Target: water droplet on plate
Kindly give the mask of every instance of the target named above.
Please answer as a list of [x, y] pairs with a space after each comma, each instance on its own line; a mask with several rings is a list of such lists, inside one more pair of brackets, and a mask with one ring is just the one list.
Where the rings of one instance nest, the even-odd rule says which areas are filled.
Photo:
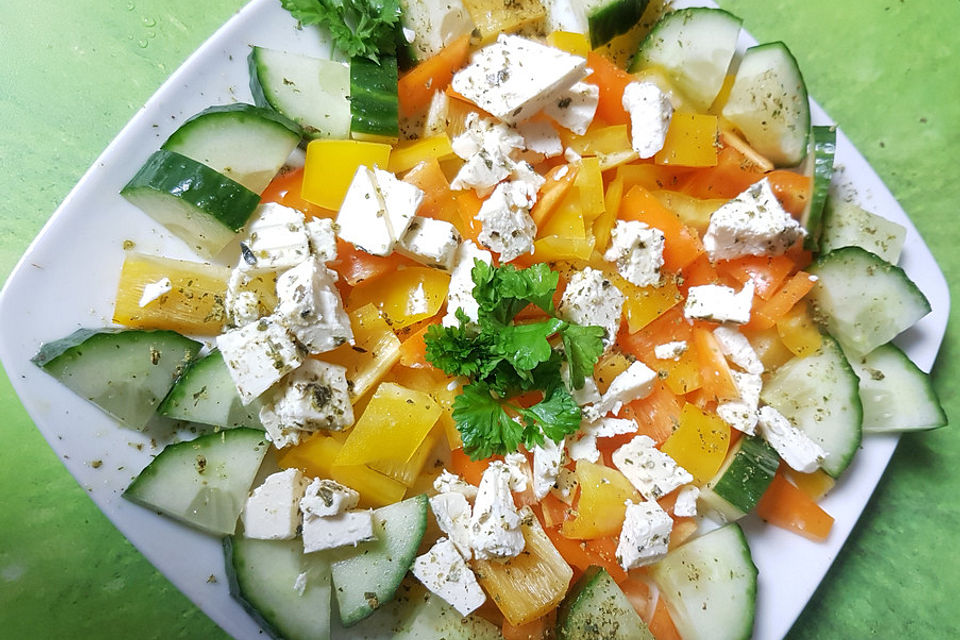
[[157, 24], [155, 19], [151, 17], [146, 17], [146, 16], [142, 18], [142, 23], [147, 27], [153, 27]]

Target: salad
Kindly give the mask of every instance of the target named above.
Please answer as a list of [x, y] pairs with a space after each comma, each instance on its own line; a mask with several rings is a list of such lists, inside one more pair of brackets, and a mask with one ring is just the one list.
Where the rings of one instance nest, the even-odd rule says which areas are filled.
[[[522, 12], [437, 36], [408, 8], [397, 11], [414, 45], [439, 41], [433, 50], [405, 51], [422, 61], [401, 75], [396, 57], [359, 50], [348, 66], [256, 47], [251, 53], [251, 81], [258, 104], [210, 108], [182, 126], [134, 176], [122, 194], [217, 265], [130, 254], [121, 273], [114, 320], [131, 331], [82, 331], [42, 349], [35, 362], [129, 427], [140, 428], [156, 414], [214, 426], [215, 432], [165, 449], [128, 489], [126, 497], [225, 539], [236, 595], [279, 636], [324, 637], [343, 624], [352, 638], [367, 635], [562, 637], [695, 637], [748, 637], [752, 626], [757, 575], [737, 520], [749, 513], [817, 540], [827, 536], [832, 520], [815, 502], [848, 465], [864, 430], [932, 428], [945, 422], [925, 377], [888, 341], [930, 309], [920, 292], [896, 266], [903, 229], [851, 204], [829, 199], [833, 130], [810, 127], [803, 81], [786, 47], [777, 43], [748, 50], [728, 77], [740, 24], [730, 13], [703, 9], [668, 14], [644, 39], [628, 73], [598, 51], [606, 39], [623, 37], [606, 21], [550, 16], [560, 27], [543, 37], [494, 35], [534, 21]], [[308, 138], [303, 168], [294, 168], [290, 153]], [[590, 14], [628, 10], [618, 2]]]

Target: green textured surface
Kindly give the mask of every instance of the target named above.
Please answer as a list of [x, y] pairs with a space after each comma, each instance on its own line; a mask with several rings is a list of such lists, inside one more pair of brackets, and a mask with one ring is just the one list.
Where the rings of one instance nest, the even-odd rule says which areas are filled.
[[[5, 200], [0, 213], [0, 274], [4, 279], [51, 213], [111, 139], [174, 69], [243, 4], [243, 0], [32, 0], [5, 0], [0, 7], [0, 41], [9, 58], [0, 70], [0, 183]], [[798, 60], [810, 90], [874, 166], [917, 225], [947, 275], [955, 301], [960, 299], [960, 258], [955, 213], [960, 197], [960, 77], [956, 61], [960, 51], [960, 1], [944, 0], [724, 0], [720, 5], [740, 15], [757, 38], [785, 40]], [[219, 638], [225, 635], [149, 565], [95, 508], [42, 440], [3, 377], [0, 385], [3, 445], [0, 454], [0, 636], [12, 638]], [[960, 526], [960, 444], [955, 426], [904, 437], [864, 516], [825, 581], [791, 633], [790, 638], [953, 638], [960, 624], [955, 598], [960, 589], [960, 560], [955, 543]], [[951, 382], [960, 379], [956, 329], [960, 306], [954, 306], [948, 336], [935, 369], [935, 385], [952, 420], [960, 419], [960, 400]]]

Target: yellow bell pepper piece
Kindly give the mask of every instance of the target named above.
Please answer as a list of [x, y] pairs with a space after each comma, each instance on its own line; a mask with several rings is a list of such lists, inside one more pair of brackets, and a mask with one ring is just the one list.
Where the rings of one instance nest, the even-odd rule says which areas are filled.
[[783, 469], [790, 481], [814, 501], [818, 501], [823, 498], [834, 486], [837, 481], [820, 468], [809, 474], [796, 471], [784, 465]]
[[355, 345], [345, 344], [321, 355], [323, 361], [342, 366], [347, 369], [346, 377], [350, 385], [350, 402], [355, 403], [371, 388], [399, 361], [401, 342], [374, 305], [369, 304], [351, 311], [349, 315], [355, 339]]
[[586, 260], [590, 258], [595, 248], [595, 241], [593, 237], [585, 238], [574, 238], [555, 235], [550, 235], [534, 240], [534, 257], [537, 262], [553, 262], [567, 260]]
[[422, 162], [431, 160], [444, 161], [455, 156], [449, 137], [445, 134], [441, 134], [420, 139], [394, 148], [390, 154], [387, 170], [398, 174], [413, 168]]
[[810, 316], [807, 305], [803, 300], [797, 304], [784, 316], [776, 323], [777, 331], [784, 345], [795, 355], [799, 357], [804, 357], [816, 352], [820, 348], [822, 341], [822, 335]]
[[431, 397], [442, 409], [439, 422], [443, 429], [450, 451], [462, 447], [462, 440], [452, 416], [453, 404], [455, 398], [461, 393], [461, 386], [439, 370], [432, 367], [424, 368], [412, 368], [401, 366], [397, 366], [389, 373], [388, 380], [407, 387], [426, 391]]
[[688, 167], [708, 167], [717, 165], [717, 148], [718, 124], [716, 115], [681, 112], [675, 112], [672, 117], [663, 147], [654, 157], [655, 163], [661, 165], [674, 165]]
[[653, 190], [652, 194], [666, 207], [678, 215], [683, 223], [697, 230], [701, 235], [706, 232], [711, 214], [728, 201], [724, 199], [699, 199], [677, 191], [661, 190]]
[[744, 332], [767, 371], [772, 371], [791, 359], [794, 355], [784, 344], [776, 327], [763, 330]]
[[661, 450], [670, 456], [681, 466], [693, 475], [696, 481], [702, 483], [709, 481], [717, 472], [722, 464], [729, 448], [730, 436], [730, 426], [715, 414], [708, 414], [691, 404], [686, 404], [681, 411], [678, 427], [662, 446]]
[[539, 0], [513, 0], [509, 3], [502, 0], [464, 0], [463, 3], [480, 34], [481, 44], [485, 44], [495, 39], [501, 33], [514, 33], [528, 26], [540, 26], [546, 15], [546, 10], [543, 3]]
[[376, 306], [394, 329], [398, 330], [437, 314], [447, 295], [449, 287], [450, 275], [440, 270], [426, 267], [407, 267], [384, 275], [378, 278], [357, 284], [349, 294], [346, 303], [347, 309], [354, 309], [370, 304]]
[[615, 350], [611, 350], [601, 356], [594, 368], [593, 376], [600, 393], [605, 393], [608, 389], [614, 378], [626, 370], [631, 364], [630, 360], [623, 354]]
[[615, 225], [617, 215], [624, 191], [624, 181], [619, 175], [608, 184], [604, 197], [604, 211], [593, 221], [593, 234], [596, 240], [596, 246], [599, 251], [605, 251], [609, 243], [612, 229]]
[[629, 333], [634, 333], [644, 327], [683, 300], [674, 278], [664, 278], [661, 286], [651, 286], [640, 288], [636, 288], [626, 297], [623, 309], [625, 314]]
[[599, 216], [605, 212], [606, 207], [602, 172], [604, 169], [600, 160], [595, 158], [582, 158], [580, 169], [574, 181], [574, 188], [578, 193], [580, 204], [585, 221], [591, 225]]
[[561, 31], [554, 31], [547, 35], [547, 42], [549, 45], [577, 56], [586, 57], [590, 50], [590, 44], [588, 38], [583, 34], [573, 32]]
[[552, 236], [575, 239], [586, 239], [586, 230], [583, 212], [580, 206], [577, 189], [573, 187], [558, 207], [538, 231], [537, 237], [542, 238]]
[[626, 508], [625, 501], [630, 500], [637, 502], [642, 499], [639, 493], [620, 471], [584, 460], [578, 460], [576, 467], [576, 473], [580, 488], [580, 495], [575, 518], [564, 522], [560, 533], [567, 538], [580, 539], [590, 539], [612, 535], [617, 535], [622, 527]]
[[560, 132], [561, 139], [565, 147], [569, 147], [582, 156], [595, 158], [601, 170], [605, 171], [632, 161], [638, 158], [638, 154], [633, 149], [628, 126], [624, 124], [619, 125], [599, 126], [592, 127], [582, 136], [572, 133], [565, 129]]
[[414, 484], [425, 465], [429, 456], [439, 440], [432, 430], [424, 439], [409, 460], [405, 462], [393, 459], [380, 460], [369, 464], [370, 468], [381, 473], [399, 482], [409, 488]]
[[359, 166], [387, 168], [389, 164], [391, 145], [382, 143], [353, 140], [338, 140], [318, 139], [310, 142], [307, 147], [301, 192], [301, 197], [309, 202], [334, 211], [339, 210], [347, 190]]

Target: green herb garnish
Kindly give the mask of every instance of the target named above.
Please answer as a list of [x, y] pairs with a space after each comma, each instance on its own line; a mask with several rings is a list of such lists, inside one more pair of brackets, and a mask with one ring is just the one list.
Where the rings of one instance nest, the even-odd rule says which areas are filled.
[[396, 34], [401, 12], [400, 0], [281, 0], [282, 7], [290, 12], [302, 25], [319, 25], [329, 30], [335, 46], [349, 57], [364, 57], [378, 62], [382, 55], [393, 56], [396, 52]]

